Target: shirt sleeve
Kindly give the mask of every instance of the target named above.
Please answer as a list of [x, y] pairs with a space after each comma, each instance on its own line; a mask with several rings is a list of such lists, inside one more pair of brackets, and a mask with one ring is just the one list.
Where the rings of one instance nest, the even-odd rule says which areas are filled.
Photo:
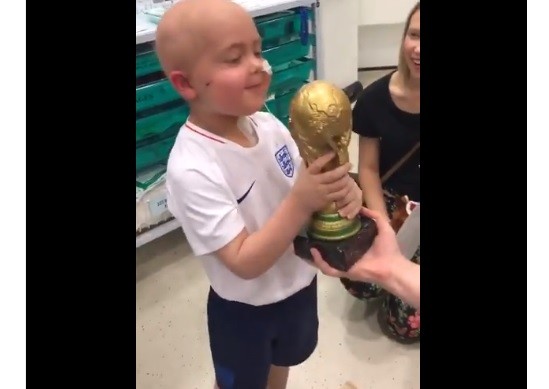
[[185, 171], [178, 175], [167, 176], [168, 204], [170, 211], [181, 224], [187, 239], [195, 255], [200, 256], [214, 252], [222, 248], [232, 241], [245, 227], [245, 223], [239, 214], [236, 201], [218, 167], [213, 165], [208, 173], [194, 169]]
[[353, 127], [353, 131], [359, 135], [364, 137], [375, 138], [379, 138], [380, 136], [378, 131], [373, 122], [371, 112], [369, 108], [370, 103], [365, 97], [368, 95], [362, 95], [357, 101], [353, 109], [352, 113]]

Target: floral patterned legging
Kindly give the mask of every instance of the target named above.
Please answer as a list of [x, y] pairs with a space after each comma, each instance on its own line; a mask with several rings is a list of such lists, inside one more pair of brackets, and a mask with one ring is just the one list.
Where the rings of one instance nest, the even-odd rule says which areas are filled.
[[[383, 298], [382, 309], [382, 313], [385, 317], [387, 327], [390, 332], [396, 339], [408, 341], [420, 339], [420, 317], [419, 313], [416, 309], [405, 303], [399, 298], [385, 291], [377, 285], [369, 283], [360, 282], [342, 278], [341, 281], [347, 291], [355, 297], [361, 300], [367, 300], [379, 297]], [[395, 203], [391, 197], [386, 196], [385, 199], [390, 216], [395, 209]], [[420, 246], [411, 259], [415, 263], [420, 264]]]

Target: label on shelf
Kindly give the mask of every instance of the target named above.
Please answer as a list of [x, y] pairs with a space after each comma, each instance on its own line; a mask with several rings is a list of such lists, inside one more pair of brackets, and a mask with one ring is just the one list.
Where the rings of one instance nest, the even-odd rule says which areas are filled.
[[167, 199], [166, 193], [155, 197], [149, 200], [149, 210], [151, 214], [152, 217], [157, 217], [168, 210]]

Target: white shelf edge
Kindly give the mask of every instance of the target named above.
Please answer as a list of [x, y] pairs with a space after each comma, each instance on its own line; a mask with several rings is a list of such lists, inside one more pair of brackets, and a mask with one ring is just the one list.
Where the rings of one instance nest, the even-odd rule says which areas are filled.
[[[257, 17], [266, 15], [287, 10], [293, 8], [303, 6], [310, 6], [317, 2], [313, 0], [295, 0], [290, 2], [286, 2], [279, 4], [270, 5], [266, 7], [258, 9], [253, 9], [249, 11], [252, 17]], [[149, 30], [141, 31], [136, 33], [136, 45], [140, 44], [155, 41], [155, 36], [156, 26], [153, 22], [146, 21], [146, 17], [142, 15], [136, 15], [136, 23], [139, 18], [141, 20], [141, 24], [145, 23], [151, 26]]]
[[162, 236], [180, 227], [180, 225], [176, 219], [170, 221], [159, 225], [158, 226], [136, 236], [136, 248], [140, 247], [148, 243], [153, 241]]

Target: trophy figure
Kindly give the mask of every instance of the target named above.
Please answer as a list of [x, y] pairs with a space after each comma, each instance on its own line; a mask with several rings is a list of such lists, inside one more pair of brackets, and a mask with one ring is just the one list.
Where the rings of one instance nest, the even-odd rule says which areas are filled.
[[[291, 134], [297, 145], [303, 161], [308, 165], [321, 156], [331, 151], [336, 152], [336, 157], [324, 167], [327, 172], [349, 161], [348, 146], [350, 142], [352, 126], [352, 111], [349, 99], [342, 90], [327, 82], [317, 80], [303, 86], [296, 94], [290, 104], [289, 125]], [[306, 260], [313, 260], [309, 249], [316, 248], [320, 252], [324, 260], [335, 269], [346, 271], [369, 249], [377, 233], [376, 223], [369, 218], [359, 215], [352, 219], [341, 217], [334, 202], [322, 210], [314, 214], [307, 230], [307, 237], [299, 236], [293, 241], [296, 255]]]

